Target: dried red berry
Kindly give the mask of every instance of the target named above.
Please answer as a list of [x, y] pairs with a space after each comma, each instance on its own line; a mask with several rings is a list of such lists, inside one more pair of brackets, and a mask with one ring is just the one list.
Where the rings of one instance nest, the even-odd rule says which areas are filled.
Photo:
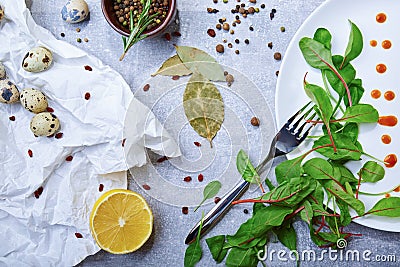
[[214, 203], [216, 204], [222, 199], [219, 197], [215, 197], [214, 199]]
[[50, 107], [48, 107], [46, 108], [47, 112], [51, 112], [50, 113], [54, 112], [54, 109]]
[[204, 176], [201, 174], [199, 174], [198, 177], [198, 181], [201, 182], [204, 180]]
[[69, 155], [71, 156], [68, 156], [66, 157], [66, 161], [71, 162], [73, 160], [73, 156]]
[[126, 139], [125, 137], [122, 141], [122, 143], [121, 144], [123, 148], [125, 145]]
[[31, 157], [32, 159], [33, 155], [33, 151], [29, 149], [28, 152], [29, 157]]
[[191, 176], [188, 176], [183, 179], [185, 182], [190, 182], [192, 180]]
[[83, 238], [82, 234], [80, 233], [75, 233], [76, 238]]
[[149, 185], [145, 184], [141, 186], [146, 190], [150, 190], [151, 188]]
[[11, 121], [15, 121], [15, 116], [10, 116], [9, 119]]
[[43, 192], [43, 187], [42, 186], [38, 188], [34, 193], [35, 198], [37, 198], [38, 199]]
[[148, 84], [147, 84], [143, 87], [143, 91], [148, 91], [150, 89], [150, 85]]
[[198, 142], [194, 142], [194, 145], [198, 147], [201, 147], [201, 143]]
[[173, 32], [173, 35], [177, 37], [180, 37], [181, 35], [181, 33], [177, 31]]
[[172, 75], [172, 80], [179, 80], [180, 77], [178, 75], [174, 75], [173, 77]]
[[87, 65], [86, 66], [85, 64], [84, 69], [88, 71], [92, 71], [93, 70], [91, 66]]
[[207, 32], [208, 35], [213, 38], [216, 36], [215, 30], [211, 29], [208, 29]]
[[91, 96], [92, 95], [88, 92], [86, 92], [84, 96], [85, 100], [89, 100]]
[[156, 161], [159, 163], [163, 162], [169, 159], [167, 158], [169, 157], [164, 156], [160, 158]]
[[62, 132], [58, 132], [60, 133], [55, 134], [55, 138], [57, 139], [61, 139], [63, 137], [63, 133]]
[[169, 33], [165, 33], [165, 39], [168, 41], [172, 40], [171, 39], [171, 34]]
[[101, 192], [102, 192], [104, 188], [104, 185], [102, 184], [100, 184], [98, 189], [100, 193]]
[[182, 213], [186, 215], [186, 213], [187, 215], [189, 211], [188, 207], [182, 207]]

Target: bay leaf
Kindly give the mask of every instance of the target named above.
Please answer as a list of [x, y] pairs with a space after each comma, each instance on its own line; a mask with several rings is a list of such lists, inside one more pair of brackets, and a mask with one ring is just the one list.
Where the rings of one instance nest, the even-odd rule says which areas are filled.
[[154, 76], [153, 77], [157, 75], [168, 76], [184, 76], [192, 74], [192, 71], [187, 68], [183, 63], [178, 55], [174, 55], [165, 61], [159, 69], [159, 70], [150, 76]]
[[178, 56], [188, 69], [189, 69], [194, 73], [199, 73], [203, 75], [207, 79], [211, 81], [225, 81], [224, 71], [214, 58], [204, 51], [193, 47], [185, 46], [175, 46]]
[[196, 72], [195, 72], [190, 79], [183, 95], [183, 103], [185, 114], [190, 124], [199, 135], [207, 139], [212, 147], [212, 140], [220, 129], [224, 119], [224, 103], [221, 94], [213, 83], [209, 81], [202, 75]]

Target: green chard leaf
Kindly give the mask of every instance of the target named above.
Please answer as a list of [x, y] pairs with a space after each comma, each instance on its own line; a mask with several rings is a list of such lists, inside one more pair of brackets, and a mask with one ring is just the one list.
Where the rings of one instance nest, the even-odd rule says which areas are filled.
[[185, 46], [175, 46], [177, 53], [179, 57], [186, 67], [194, 73], [199, 73], [207, 79], [211, 81], [225, 81], [224, 71], [214, 58], [205, 52], [199, 49], [193, 47]]
[[308, 174], [311, 177], [318, 180], [319, 179], [331, 179], [334, 175], [334, 170], [332, 166], [327, 160], [320, 158], [313, 158], [309, 160], [303, 165], [304, 172]]
[[[365, 90], [363, 88], [361, 79], [354, 79], [349, 85], [350, 95], [352, 100], [352, 104], [354, 105], [358, 104], [363, 95]], [[349, 105], [349, 100], [347, 94], [345, 94], [343, 99], [346, 106], [347, 108]]]
[[337, 198], [336, 203], [340, 210], [340, 222], [342, 226], [346, 226], [350, 224], [352, 220], [349, 210], [349, 205], [343, 201]]
[[388, 198], [384, 198], [380, 200], [374, 205], [372, 209], [371, 209], [366, 213], [371, 214], [378, 216], [395, 217], [400, 217], [400, 197], [390, 197]]
[[[361, 156], [361, 153], [358, 147], [354, 144], [352, 139], [344, 134], [338, 133], [340, 134], [332, 134], [333, 139], [335, 143], [337, 150], [335, 154], [333, 147], [325, 147], [317, 149], [317, 152], [326, 157], [332, 160], [359, 160]], [[325, 146], [331, 143], [329, 136], [325, 135], [320, 138], [314, 142], [313, 148], [322, 147], [320, 146]]]
[[345, 120], [346, 122], [365, 123], [373, 123], [378, 121], [379, 117], [378, 111], [371, 105], [367, 104], [358, 104], [347, 108], [341, 120]]
[[186, 249], [184, 259], [184, 267], [193, 267], [201, 260], [202, 256], [202, 249], [200, 245], [200, 236], [203, 225], [203, 220], [204, 216], [202, 216], [202, 220], [201, 220], [198, 234], [195, 241], [193, 243], [189, 244], [187, 248]]
[[230, 250], [227, 259], [225, 263], [227, 267], [256, 267], [259, 261], [257, 255], [258, 251], [253, 248], [244, 249], [236, 247], [235, 247]]
[[280, 184], [286, 181], [289, 181], [291, 178], [300, 177], [302, 173], [303, 173], [301, 164], [304, 157], [302, 156], [290, 160], [282, 161], [275, 169], [275, 173], [277, 181]]
[[357, 26], [352, 22], [349, 20], [351, 26], [351, 30], [349, 38], [347, 47], [345, 52], [345, 56], [343, 60], [342, 66], [344, 66], [356, 58], [361, 54], [363, 47], [363, 37], [361, 32]]
[[212, 181], [206, 185], [203, 191], [203, 199], [200, 204], [196, 207], [194, 211], [198, 211], [196, 210], [208, 199], [210, 199], [216, 196], [218, 193], [222, 185], [219, 181]]
[[183, 63], [179, 57], [178, 55], [174, 55], [174, 56], [166, 60], [162, 65], [157, 72], [151, 75], [152, 76], [160, 75], [165, 76], [184, 76], [192, 74], [192, 71], [187, 68]]
[[[347, 64], [344, 68], [340, 68], [341, 64], [343, 61], [343, 57], [339, 55], [334, 55], [332, 58], [333, 63], [338, 72], [343, 79], [346, 83], [346, 84], [350, 84], [355, 78], [356, 74], [356, 72], [354, 68], [351, 64]], [[326, 70], [325, 73], [327, 79], [329, 83], [332, 87], [338, 94], [338, 95], [343, 97], [343, 96], [347, 95], [346, 90], [342, 82], [336, 74], [331, 70]]]
[[183, 105], [186, 116], [190, 124], [199, 135], [208, 139], [212, 148], [212, 140], [220, 129], [224, 119], [224, 103], [221, 95], [216, 86], [206, 79], [200, 74], [194, 73], [188, 83], [183, 96]]
[[297, 249], [297, 236], [292, 224], [289, 223], [289, 224], [274, 228], [273, 232], [275, 233], [281, 243], [291, 251]]
[[250, 183], [256, 184], [260, 184], [261, 182], [260, 176], [259, 176], [251, 162], [247, 154], [241, 149], [238, 154], [236, 160], [236, 162], [237, 168], [239, 172], [244, 180]]
[[301, 209], [300, 215], [301, 219], [307, 223], [307, 224], [311, 224], [314, 214], [312, 206], [308, 200], [306, 200], [301, 204], [305, 207], [302, 211]]
[[326, 91], [321, 87], [317, 85], [306, 83], [304, 86], [305, 91], [307, 95], [318, 107], [321, 113], [322, 118], [325, 124], [326, 125], [329, 121], [332, 115], [333, 109], [333, 108], [328, 95]]
[[358, 139], [359, 128], [358, 124], [353, 122], [349, 122], [348, 124], [347, 122], [342, 131], [343, 134], [346, 135], [352, 139], [354, 143], [356, 143]]
[[304, 37], [299, 41], [299, 46], [304, 58], [310, 66], [322, 70], [331, 68], [328, 66], [333, 66], [331, 51], [328, 49], [321, 43], [308, 37]]
[[361, 177], [361, 181], [363, 182], [367, 182], [374, 183], [379, 181], [383, 179], [385, 175], [385, 169], [375, 161], [367, 161], [363, 166], [358, 173], [359, 177]]
[[225, 236], [223, 235], [219, 235], [206, 239], [206, 241], [207, 245], [211, 253], [213, 258], [217, 263], [221, 263], [224, 259], [226, 256], [229, 249], [228, 248], [224, 248], [225, 242]]
[[340, 178], [337, 178], [337, 179], [341, 184], [345, 184], [346, 182], [351, 183], [358, 183], [358, 180], [350, 170], [343, 165], [342, 164], [338, 164], [334, 162], [332, 162], [332, 164], [336, 170], [340, 172]]
[[325, 48], [329, 50], [331, 49], [331, 44], [332, 36], [330, 32], [327, 29], [323, 28], [318, 28], [314, 34], [313, 38], [314, 40], [319, 42], [324, 45]]

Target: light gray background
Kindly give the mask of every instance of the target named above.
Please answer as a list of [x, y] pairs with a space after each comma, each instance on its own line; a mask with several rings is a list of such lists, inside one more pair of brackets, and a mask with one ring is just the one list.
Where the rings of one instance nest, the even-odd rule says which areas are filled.
[[[109, 27], [101, 12], [100, 1], [89, 1], [91, 14], [90, 20], [76, 25], [69, 25], [60, 20], [60, 10], [65, 1], [59, 0], [27, 0], [35, 21], [52, 32], [56, 37], [79, 47], [111, 66], [123, 76], [135, 92], [161, 64], [164, 60], [175, 53], [173, 44], [195, 46], [206, 51], [216, 57], [219, 62], [241, 72], [252, 79], [262, 92], [272, 110], [274, 110], [274, 102], [276, 79], [275, 73], [281, 64], [273, 59], [274, 52], [281, 52], [283, 56], [290, 40], [302, 23], [324, 0], [258, 0], [257, 6], [265, 2], [266, 8], [259, 13], [242, 20], [242, 24], [235, 29], [235, 35], [217, 33], [217, 38], [210, 38], [206, 32], [208, 28], [214, 27], [220, 17], [226, 17], [231, 22], [234, 17], [229, 11], [237, 4], [235, 0], [229, 0], [228, 4], [219, 3], [215, 5], [212, 0], [178, 0], [178, 15], [179, 23], [175, 23], [167, 30], [171, 32], [177, 30], [182, 33], [182, 37], [172, 37], [170, 43], [161, 37], [143, 41], [132, 48], [123, 62], [118, 61], [122, 48], [121, 37]], [[151, 198], [147, 198], [154, 213], [155, 220], [154, 231], [149, 241], [139, 251], [126, 255], [114, 255], [101, 251], [83, 261], [79, 266], [182, 266], [185, 248], [184, 239], [194, 223], [198, 221], [200, 214], [191, 212], [187, 215], [182, 215], [180, 208], [169, 206]], [[367, 249], [372, 250], [374, 255], [396, 254], [400, 262], [399, 242], [400, 234], [374, 230], [352, 223], [347, 230], [354, 233], [362, 233], [362, 237], [351, 238], [348, 249], [358, 249], [361, 253]], [[234, 233], [242, 222], [249, 218], [251, 214], [244, 214], [242, 206], [233, 208], [209, 235]], [[301, 266], [318, 266], [324, 264], [336, 266], [396, 266], [392, 263], [331, 261], [327, 259], [323, 262], [304, 262]], [[298, 234], [298, 250], [317, 249], [309, 238], [308, 228], [301, 222], [296, 222], [295, 226]], [[232, 44], [235, 38], [239, 38], [242, 42], [236, 46], [240, 51], [240, 55], [233, 54], [234, 49], [227, 49], [223, 55], [216, 55], [215, 45], [226, 37]], [[204, 255], [198, 266], [212, 266], [216, 265], [203, 241]], [[266, 265], [279, 266], [295, 266], [295, 262], [280, 262], [276, 260]], [[207, 14], [206, 7], [215, 7], [221, 11], [217, 14]], [[273, 20], [268, 19], [271, 8], [276, 8], [277, 12]], [[270, 249], [278, 250], [284, 248], [278, 243], [272, 243]], [[89, 43], [77, 43], [76, 38], [89, 38]], [[142, 192], [135, 184], [131, 182], [130, 189]], [[243, 43], [244, 38], [250, 38], [250, 46]], [[267, 42], [273, 42], [274, 46], [272, 50], [267, 47]], [[254, 25], [255, 32], [248, 31], [249, 25]], [[283, 34], [279, 29], [282, 25], [287, 29]], [[76, 27], [82, 28], [80, 34], [75, 31]], [[65, 39], [60, 36], [61, 32], [65, 33]], [[205, 209], [212, 208], [211, 203]]]

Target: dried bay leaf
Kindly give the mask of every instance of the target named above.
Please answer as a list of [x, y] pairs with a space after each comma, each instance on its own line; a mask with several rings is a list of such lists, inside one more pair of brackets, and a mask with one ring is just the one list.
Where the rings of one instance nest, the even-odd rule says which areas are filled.
[[185, 46], [175, 46], [178, 56], [188, 69], [189, 69], [194, 73], [199, 73], [203, 75], [207, 79], [211, 81], [225, 81], [224, 71], [214, 58], [205, 52], [199, 49], [193, 47]]
[[183, 103], [185, 114], [190, 124], [199, 135], [209, 140], [211, 146], [212, 148], [212, 140], [220, 129], [224, 119], [224, 105], [222, 97], [215, 85], [209, 81], [202, 75], [196, 72], [192, 76], [187, 85], [183, 97]]
[[151, 75], [153, 77], [157, 75], [168, 76], [184, 76], [192, 74], [192, 71], [187, 68], [183, 63], [178, 55], [174, 55], [174, 56], [166, 60], [162, 65], [157, 72]]

